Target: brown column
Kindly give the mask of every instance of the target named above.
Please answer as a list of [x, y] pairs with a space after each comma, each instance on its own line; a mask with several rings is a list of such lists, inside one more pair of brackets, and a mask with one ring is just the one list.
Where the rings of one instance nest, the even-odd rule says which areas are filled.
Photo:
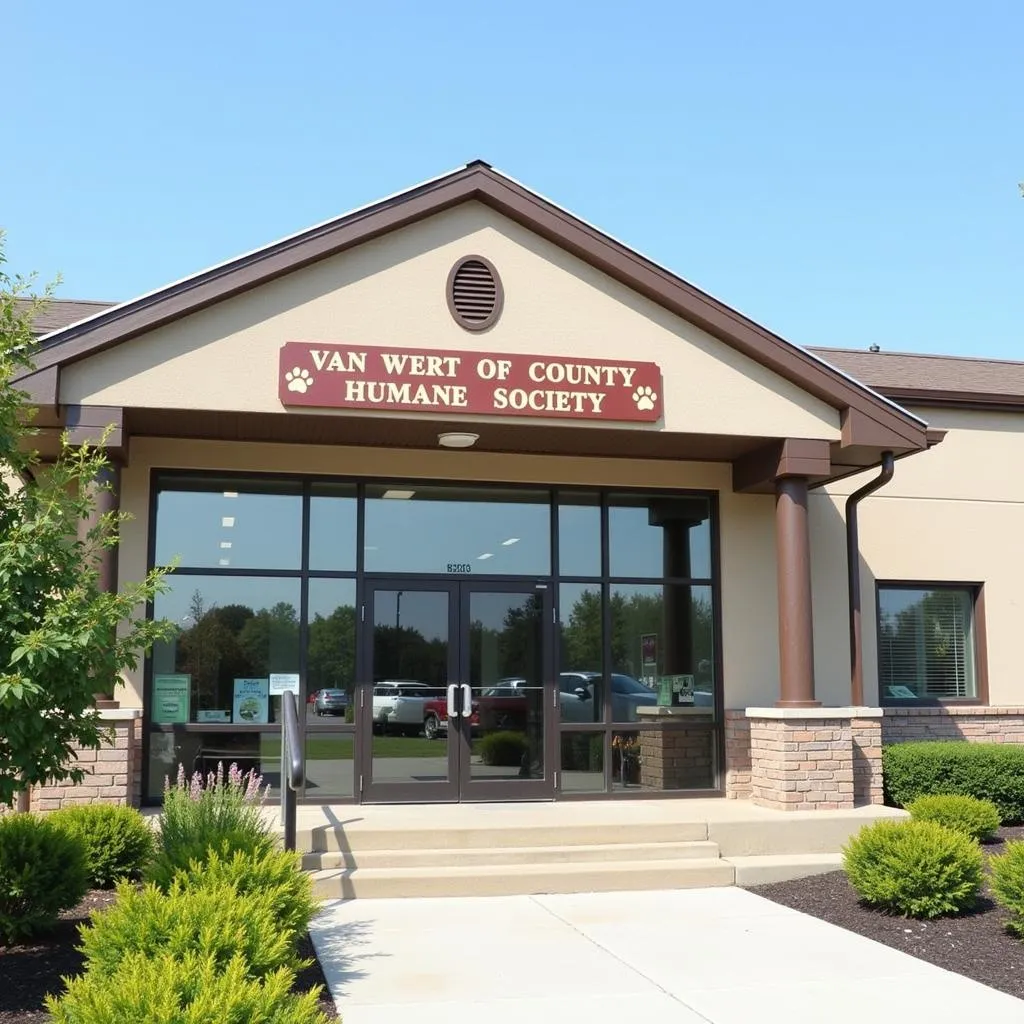
[[[111, 463], [105, 471], [101, 479], [92, 485], [95, 500], [94, 513], [90, 518], [80, 524], [80, 538], [84, 540], [90, 530], [94, 528], [100, 517], [105, 514], [118, 511], [120, 504], [120, 490], [121, 474], [119, 465]], [[99, 588], [105, 592], [115, 592], [118, 586], [117, 569], [117, 547], [101, 548], [98, 554]]]
[[810, 552], [808, 520], [808, 487], [806, 477], [788, 477], [776, 480], [776, 530], [780, 664], [780, 707], [812, 707], [820, 704], [814, 697], [813, 634]]

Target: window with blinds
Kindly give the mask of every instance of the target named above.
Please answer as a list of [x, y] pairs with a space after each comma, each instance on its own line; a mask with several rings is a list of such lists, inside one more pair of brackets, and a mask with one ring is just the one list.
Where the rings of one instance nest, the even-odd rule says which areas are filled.
[[936, 585], [926, 588], [883, 584], [878, 589], [878, 628], [880, 691], [883, 698], [891, 701], [963, 699], [977, 697], [974, 632], [974, 589], [969, 587]]

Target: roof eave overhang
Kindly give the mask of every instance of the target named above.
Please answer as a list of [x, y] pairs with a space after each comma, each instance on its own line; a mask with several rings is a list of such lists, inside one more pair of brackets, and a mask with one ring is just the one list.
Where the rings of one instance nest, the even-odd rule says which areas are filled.
[[886, 398], [844, 374], [816, 356], [788, 342], [525, 187], [477, 162], [446, 176], [295, 235], [108, 310], [42, 338], [33, 376], [77, 361], [336, 254], [471, 200], [481, 202], [581, 259], [768, 368], [839, 411], [843, 422], [842, 445], [866, 443], [868, 435], [885, 448], [912, 451], [927, 448], [926, 424]]

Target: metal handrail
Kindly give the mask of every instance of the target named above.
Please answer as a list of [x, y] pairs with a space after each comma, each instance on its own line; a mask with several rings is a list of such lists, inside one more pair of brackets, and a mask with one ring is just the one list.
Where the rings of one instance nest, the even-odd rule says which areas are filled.
[[297, 793], [306, 784], [295, 693], [287, 691], [282, 694], [281, 751], [281, 783], [282, 817], [284, 829], [284, 844], [286, 850], [295, 851], [297, 834]]

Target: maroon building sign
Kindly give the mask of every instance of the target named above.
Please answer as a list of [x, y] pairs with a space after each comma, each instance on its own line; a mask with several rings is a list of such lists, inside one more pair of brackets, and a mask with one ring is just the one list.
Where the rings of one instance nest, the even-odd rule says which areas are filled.
[[280, 350], [279, 396], [283, 406], [450, 413], [641, 422], [656, 422], [662, 415], [661, 373], [656, 363], [595, 360], [561, 356], [387, 348], [288, 341]]

